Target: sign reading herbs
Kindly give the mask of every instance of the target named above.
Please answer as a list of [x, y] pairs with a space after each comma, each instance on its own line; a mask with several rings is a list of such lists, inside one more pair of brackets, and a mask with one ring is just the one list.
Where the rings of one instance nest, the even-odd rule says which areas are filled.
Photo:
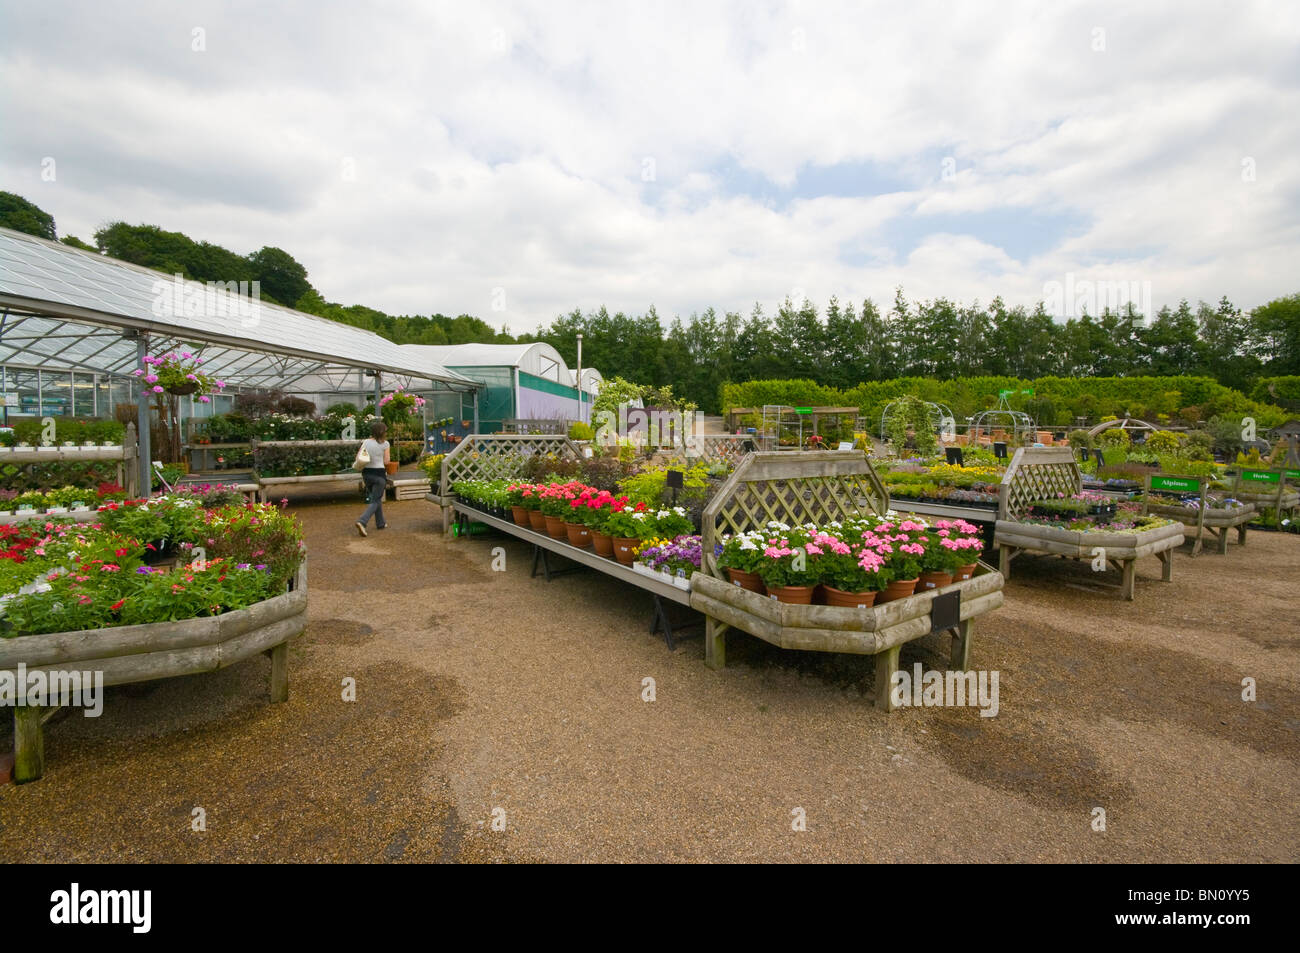
[[1281, 478], [1279, 473], [1260, 470], [1243, 469], [1240, 475], [1241, 481], [1269, 484], [1277, 484]]

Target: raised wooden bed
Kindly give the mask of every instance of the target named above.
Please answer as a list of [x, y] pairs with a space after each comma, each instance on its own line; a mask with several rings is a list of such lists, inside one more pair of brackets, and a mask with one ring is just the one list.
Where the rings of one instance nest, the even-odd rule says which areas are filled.
[[703, 518], [703, 568], [691, 578], [690, 606], [706, 616], [705, 663], [716, 670], [725, 666], [725, 633], [732, 627], [787, 649], [876, 655], [877, 659], [874, 699], [877, 707], [892, 710], [891, 683], [903, 644], [936, 632], [932, 612], [936, 597], [957, 595], [959, 622], [952, 633], [950, 668], [962, 670], [969, 668], [973, 619], [1002, 605], [1003, 575], [982, 563], [974, 578], [878, 606], [855, 608], [787, 605], [727, 583], [712, 554], [721, 534], [749, 531], [774, 520], [791, 525], [829, 522], [863, 514], [883, 516], [889, 505], [884, 489], [863, 451], [816, 451], [793, 453], [770, 451], [748, 454], [706, 508]]
[[[292, 579], [289, 591], [242, 610], [211, 617], [110, 628], [24, 636], [0, 640], [0, 671], [16, 671], [21, 662], [28, 671], [79, 671], [102, 672], [105, 687], [218, 670], [264, 651], [272, 661], [270, 695], [273, 703], [288, 700], [288, 641], [302, 633], [306, 625], [307, 593], [306, 561]], [[15, 706], [14, 711], [14, 779], [20, 783], [38, 779], [44, 771], [43, 724], [57, 707]]]
[[582, 459], [582, 453], [574, 442], [562, 434], [472, 434], [465, 437], [442, 461], [438, 491], [429, 493], [425, 498], [442, 505], [443, 534], [450, 531], [455, 494], [451, 488], [457, 481], [511, 479], [522, 475], [524, 465], [531, 457], [541, 454], [553, 455], [557, 458]]
[[112, 462], [115, 466], [116, 480], [130, 495], [135, 496], [138, 491], [138, 449], [135, 424], [127, 424], [124, 444], [113, 446], [79, 447], [46, 446], [22, 448], [0, 448], [0, 466], [12, 465], [20, 468], [57, 462], [76, 463]]
[[1005, 474], [1000, 488], [1001, 508], [996, 524], [994, 541], [999, 550], [999, 568], [1004, 578], [1009, 578], [1011, 561], [1024, 552], [1052, 554], [1091, 560], [1100, 555], [1121, 573], [1121, 593], [1126, 600], [1133, 601], [1137, 559], [1154, 555], [1161, 561], [1163, 581], [1172, 580], [1172, 551], [1183, 543], [1184, 528], [1179, 522], [1139, 532], [1082, 532], [1020, 521], [1034, 501], [1080, 493], [1082, 477], [1070, 448], [1019, 448]]

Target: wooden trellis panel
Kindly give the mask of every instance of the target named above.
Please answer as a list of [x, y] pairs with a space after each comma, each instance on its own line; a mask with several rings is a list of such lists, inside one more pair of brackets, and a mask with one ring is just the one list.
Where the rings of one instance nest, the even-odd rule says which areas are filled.
[[773, 520], [793, 526], [808, 523], [820, 524], [867, 514], [882, 515], [888, 511], [888, 498], [881, 482], [863, 451], [831, 451], [787, 452], [772, 451], [747, 454], [703, 512], [702, 534], [704, 570], [717, 578], [724, 578], [713, 557], [715, 543], [719, 536], [758, 529]]
[[754, 437], [747, 435], [725, 435], [711, 434], [709, 435], [696, 435], [694, 439], [699, 450], [699, 456], [707, 463], [723, 462], [735, 468], [749, 451], [746, 446], [757, 446]]
[[552, 455], [559, 459], [581, 459], [582, 455], [578, 447], [565, 435], [472, 434], [464, 438], [442, 461], [440, 491], [443, 498], [450, 497], [452, 484], [465, 480], [511, 479], [520, 476], [526, 461], [537, 455]]
[[1033, 502], [1078, 494], [1082, 488], [1082, 474], [1070, 448], [1021, 448], [1017, 450], [1001, 481], [999, 515], [1001, 520], [1015, 520], [1022, 516]]

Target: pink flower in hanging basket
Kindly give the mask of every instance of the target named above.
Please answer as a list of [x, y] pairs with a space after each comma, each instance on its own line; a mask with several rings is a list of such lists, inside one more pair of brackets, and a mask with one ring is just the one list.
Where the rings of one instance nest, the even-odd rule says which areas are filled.
[[203, 403], [210, 403], [210, 398], [205, 395], [199, 397], [199, 401]]
[[161, 386], [156, 385], [151, 389], [155, 393], [162, 393], [165, 389]]

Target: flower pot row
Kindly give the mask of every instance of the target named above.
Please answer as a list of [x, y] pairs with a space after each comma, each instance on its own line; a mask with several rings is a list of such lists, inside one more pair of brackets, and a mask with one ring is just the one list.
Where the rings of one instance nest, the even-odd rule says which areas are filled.
[[977, 561], [961, 566], [953, 573], [935, 571], [922, 573], [912, 579], [890, 581], [884, 589], [849, 592], [824, 584], [768, 587], [757, 573], [730, 568], [726, 570], [729, 580], [737, 586], [789, 604], [823, 604], [828, 606], [865, 608], [909, 597], [919, 591], [943, 588], [955, 582], [969, 579], [973, 576]]

